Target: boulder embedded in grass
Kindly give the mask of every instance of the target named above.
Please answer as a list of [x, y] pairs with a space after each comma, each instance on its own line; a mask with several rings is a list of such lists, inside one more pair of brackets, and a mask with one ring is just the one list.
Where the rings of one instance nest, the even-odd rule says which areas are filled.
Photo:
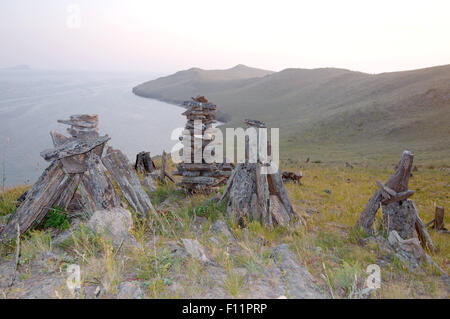
[[131, 213], [127, 210], [121, 207], [117, 207], [109, 210], [99, 210], [94, 213], [91, 217], [87, 223], [88, 227], [97, 232], [105, 234], [106, 237], [112, 241], [114, 245], [119, 245], [124, 242], [129, 243], [134, 243], [136, 242], [135, 238], [131, 235], [130, 231], [133, 227], [133, 222]]

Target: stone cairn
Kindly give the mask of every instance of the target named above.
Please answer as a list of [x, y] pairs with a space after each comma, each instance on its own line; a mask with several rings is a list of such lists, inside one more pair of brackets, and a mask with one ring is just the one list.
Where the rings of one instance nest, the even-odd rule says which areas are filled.
[[[268, 162], [263, 164], [258, 157], [257, 163], [249, 163], [249, 149], [250, 151], [249, 139], [246, 139], [245, 150], [245, 163], [239, 163], [233, 171], [227, 183], [225, 190], [218, 202], [227, 201], [227, 215], [231, 218], [241, 221], [257, 220], [265, 227], [271, 228], [277, 225], [286, 225], [292, 220], [296, 218], [302, 223], [305, 223], [302, 217], [295, 212], [290, 201], [282, 180], [282, 176], [279, 170], [271, 174], [267, 174], [263, 173], [263, 168], [273, 165], [271, 158], [271, 148], [270, 143], [267, 143]], [[263, 128], [267, 127], [264, 122], [253, 120], [244, 120], [247, 127]]]
[[[206, 146], [214, 140], [214, 135], [206, 131], [212, 128], [214, 123], [216, 123], [215, 117], [217, 107], [202, 96], [198, 96], [190, 101], [186, 101], [182, 104], [189, 109], [182, 114], [187, 117], [187, 122], [181, 140], [190, 137], [190, 149], [191, 159], [190, 164], [186, 161], [177, 165], [177, 170], [172, 174], [182, 176], [181, 182], [178, 184], [189, 192], [202, 191], [210, 191], [225, 183], [227, 179], [231, 174], [234, 167], [232, 164], [224, 163], [206, 163], [202, 156], [202, 163], [194, 163], [195, 156], [194, 139], [201, 139], [201, 155]], [[195, 132], [194, 125], [194, 121], [202, 121], [201, 132]]]
[[76, 207], [90, 215], [97, 210], [111, 209], [120, 205], [121, 201], [117, 191], [120, 191], [130, 207], [140, 214], [145, 215], [152, 213], [157, 217], [149, 197], [142, 187], [136, 173], [132, 169], [126, 156], [120, 151], [109, 147], [105, 150], [106, 144], [110, 139], [109, 135], [99, 136], [98, 129], [98, 115], [91, 115], [83, 114], [71, 116], [69, 120], [58, 120], [59, 123], [66, 124], [70, 126], [67, 130], [69, 137], [54, 131], [50, 133], [54, 145], [53, 149], [45, 150], [40, 154], [45, 160], [51, 163], [44, 171], [38, 180], [24, 196], [23, 200], [11, 220], [4, 228], [0, 234], [0, 238], [11, 238], [18, 233], [24, 233], [33, 227], [41, 224], [50, 209], [56, 208], [64, 210], [69, 207]]

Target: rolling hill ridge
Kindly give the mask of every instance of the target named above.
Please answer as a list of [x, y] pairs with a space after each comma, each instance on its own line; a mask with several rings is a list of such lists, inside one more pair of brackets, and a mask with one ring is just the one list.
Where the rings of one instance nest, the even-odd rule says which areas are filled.
[[227, 70], [203, 70], [194, 68], [138, 85], [132, 90], [137, 95], [166, 101], [177, 104], [195, 95], [204, 95], [228, 116], [220, 116], [228, 121], [226, 127], [242, 126], [242, 118], [251, 118], [265, 121], [269, 127], [280, 127], [281, 149], [286, 156], [315, 156], [334, 160], [359, 158], [376, 159], [390, 154], [394, 156], [407, 147], [425, 159], [443, 160], [447, 165], [450, 145], [450, 65], [439, 66], [410, 71], [370, 74], [334, 68], [308, 69], [286, 69], [276, 73], [240, 65]]

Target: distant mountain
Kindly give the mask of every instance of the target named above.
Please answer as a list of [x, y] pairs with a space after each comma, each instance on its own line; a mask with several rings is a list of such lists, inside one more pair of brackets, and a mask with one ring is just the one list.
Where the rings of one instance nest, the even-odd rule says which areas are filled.
[[0, 68], [0, 70], [16, 70], [18, 71], [31, 70], [30, 66], [26, 65], [18, 65], [14, 66], [5, 68]]
[[178, 103], [196, 95], [205, 95], [209, 100], [218, 105], [218, 109], [229, 115], [231, 120], [226, 126], [242, 126], [242, 118], [250, 118], [266, 121], [269, 127], [279, 127], [282, 140], [282, 148], [286, 154], [316, 154], [321, 157], [326, 152], [330, 160], [346, 158], [348, 154], [376, 159], [385, 154], [396, 154], [406, 148], [417, 151], [419, 156], [448, 161], [450, 150], [450, 65], [441, 66], [409, 71], [372, 74], [333, 68], [311, 69], [288, 69], [278, 72], [261, 70], [239, 65], [231, 69], [208, 71], [194, 68], [138, 85], [132, 91], [138, 95]]

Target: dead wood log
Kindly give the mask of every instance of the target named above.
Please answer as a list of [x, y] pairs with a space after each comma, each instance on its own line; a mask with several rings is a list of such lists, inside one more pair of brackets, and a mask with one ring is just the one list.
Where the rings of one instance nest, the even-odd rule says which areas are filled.
[[424, 223], [421, 219], [419, 215], [419, 212], [414, 202], [414, 201], [411, 200], [412, 204], [414, 208], [414, 212], [416, 216], [416, 219], [415, 226], [418, 237], [423, 248], [432, 252], [433, 252], [437, 251], [429, 234]]
[[52, 161], [63, 158], [75, 155], [83, 154], [88, 152], [98, 146], [106, 143], [111, 138], [107, 135], [98, 138], [84, 139], [78, 139], [70, 141], [50, 150], [45, 150], [41, 152], [41, 156], [47, 161]]
[[203, 176], [192, 176], [194, 177], [187, 176], [183, 176], [183, 179], [182, 184], [193, 184], [210, 185], [214, 185], [218, 182], [216, 178]]
[[273, 194], [278, 195], [281, 201], [289, 216], [292, 217], [296, 215], [288, 196], [287, 192], [283, 184], [281, 176], [279, 172], [276, 173], [268, 175], [268, 182], [270, 194]]
[[405, 200], [414, 194], [416, 192], [413, 190], [408, 190], [403, 192], [397, 193], [393, 196], [388, 199], [383, 199], [382, 202], [383, 205], [389, 205], [387, 204]]
[[234, 180], [234, 175], [235, 177], [236, 170], [233, 170], [233, 171], [227, 182], [226, 186], [223, 193], [218, 202], [220, 203], [227, 197], [229, 193]]
[[120, 205], [120, 200], [109, 177], [106, 174], [106, 170], [100, 158], [91, 151], [87, 160], [87, 164], [88, 170], [83, 174], [82, 184], [85, 190], [83, 193], [88, 196], [88, 198], [96, 210], [111, 209]]
[[73, 197], [75, 191], [80, 183], [80, 176], [77, 174], [65, 174], [62, 169], [62, 165], [59, 161], [55, 161], [49, 167], [45, 169], [43, 173], [37, 181], [28, 192], [26, 197], [15, 213], [11, 220], [5, 227], [0, 237], [12, 238], [15, 234], [17, 225], [19, 225], [22, 234], [42, 222], [48, 211], [56, 205], [61, 208], [65, 209]]
[[154, 213], [154, 209], [149, 197], [142, 187], [137, 175], [132, 169], [127, 157], [119, 150], [114, 150], [110, 147], [108, 147], [106, 154], [102, 159], [102, 161], [110, 174], [113, 180], [118, 186], [126, 200], [135, 211], [140, 213], [146, 217], [150, 212]]
[[156, 168], [156, 167], [150, 155], [150, 152], [143, 152], [145, 151], [141, 152], [136, 155], [135, 170], [138, 172], [146, 174], [147, 173], [152, 173]]
[[370, 234], [372, 231], [372, 227], [375, 217], [376, 213], [380, 207], [381, 202], [382, 198], [382, 194], [381, 190], [377, 190], [366, 205], [357, 222], [356, 226], [361, 226], [366, 232]]
[[255, 180], [256, 176], [255, 172], [256, 168], [256, 164], [248, 164], [246, 165], [241, 163], [236, 167], [233, 182], [229, 194], [229, 199], [227, 207], [227, 215], [231, 218], [238, 219], [245, 218], [249, 219], [253, 214], [256, 209], [256, 198], [252, 198], [256, 191], [256, 185]]
[[255, 219], [261, 221], [262, 225], [271, 227], [273, 226], [272, 219], [272, 207], [270, 197], [269, 187], [268, 183], [267, 174], [262, 174], [262, 165], [258, 163], [256, 167], [256, 178], [255, 180], [256, 184], [257, 206], [257, 212], [259, 212]]
[[163, 151], [162, 156], [162, 160], [160, 174], [159, 179], [163, 184], [165, 181], [166, 176], [171, 182], [176, 183], [174, 179], [166, 170], [166, 157], [167, 155], [165, 151]]

